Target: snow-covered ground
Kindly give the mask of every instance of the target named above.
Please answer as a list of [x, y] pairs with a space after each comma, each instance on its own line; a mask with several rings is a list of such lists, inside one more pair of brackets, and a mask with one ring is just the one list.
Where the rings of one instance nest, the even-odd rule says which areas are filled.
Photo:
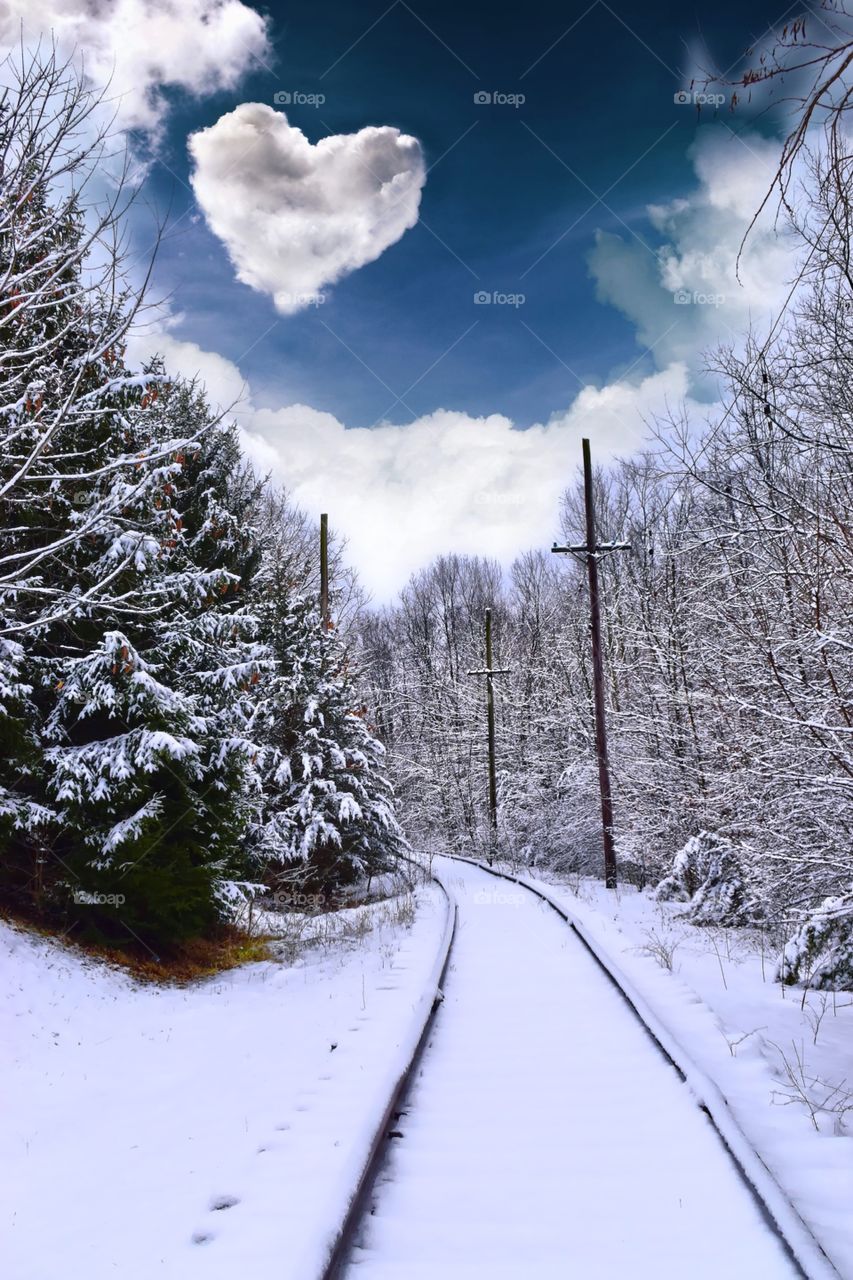
[[844, 1277], [853, 1275], [853, 995], [787, 989], [773, 980], [778, 956], [770, 953], [757, 932], [694, 926], [678, 918], [683, 906], [655, 902], [650, 894], [625, 886], [612, 895], [598, 880], [575, 880], [569, 885], [548, 875], [547, 887], [604, 947], [698, 1067], [718, 1085], [741, 1128]]
[[[275, 1275], [277, 1280], [315, 1280], [357, 1181], [388, 1097], [428, 1012], [447, 929], [446, 901], [437, 889], [420, 889], [410, 926], [381, 903], [285, 926], [280, 960], [251, 965], [184, 988], [144, 985], [57, 944], [0, 924], [5, 984], [0, 1029], [0, 1089], [7, 1111], [0, 1137], [0, 1193], [12, 1213], [0, 1236], [4, 1280], [53, 1280], [63, 1274], [94, 1280], [194, 1280]], [[786, 1280], [795, 1270], [686, 1086], [660, 1055], [578, 940], [549, 909], [518, 887], [464, 864], [438, 859], [434, 865], [461, 903], [457, 939], [443, 1003], [391, 1159], [350, 1271], [366, 1280], [563, 1277], [577, 1268], [586, 1278]], [[695, 929], [677, 919], [677, 910], [626, 888], [614, 898], [595, 882], [564, 885], [548, 885], [615, 961], [698, 1066], [721, 1087], [741, 1127], [845, 1276], [853, 1276], [853, 1146], [843, 1115], [791, 1102], [781, 1054], [834, 1085], [852, 1076], [851, 1001], [785, 991], [772, 982], [773, 964], [748, 935]]]
[[719, 1139], [677, 1074], [661, 1055], [585, 948], [551, 909], [518, 886], [495, 880], [478, 868], [436, 858], [435, 865], [459, 902], [457, 939], [440, 1012], [400, 1129], [348, 1273], [355, 1280], [519, 1280], [523, 1275], [548, 1280], [577, 1275], [587, 1280], [758, 1280], [779, 1280], [799, 1274], [738, 1174]]
[[0, 1034], [0, 1088], [5, 1112], [0, 1137], [0, 1193], [8, 1214], [0, 1231], [3, 1280], [55, 1280], [59, 1277], [134, 1280], [276, 1276], [276, 1280], [313, 1280], [342, 1214], [396, 1074], [426, 1013], [421, 1003], [441, 947], [448, 909], [440, 890], [418, 890], [418, 911], [409, 929], [389, 921], [347, 942], [339, 937], [308, 950], [296, 961], [257, 963], [184, 988], [143, 985], [54, 943], [0, 924], [3, 988]]

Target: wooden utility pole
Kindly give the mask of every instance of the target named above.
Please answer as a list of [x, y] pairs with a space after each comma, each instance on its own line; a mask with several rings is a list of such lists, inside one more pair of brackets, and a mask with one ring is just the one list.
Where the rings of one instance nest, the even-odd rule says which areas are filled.
[[605, 874], [605, 884], [609, 889], [617, 886], [617, 866], [613, 833], [613, 810], [607, 742], [603, 652], [601, 630], [598, 562], [604, 555], [617, 551], [630, 551], [630, 543], [601, 543], [597, 541], [590, 446], [589, 439], [583, 439], [584, 491], [586, 523], [586, 540], [584, 545], [561, 547], [555, 544], [552, 548], [553, 553], [571, 554], [587, 566], [591, 618], [595, 735], [602, 819]]
[[329, 585], [328, 545], [328, 514], [324, 513], [320, 516], [320, 606], [322, 623], [326, 630], [330, 630]]
[[468, 675], [487, 676], [488, 769], [490, 830], [489, 865], [493, 860], [494, 852], [497, 842], [497, 791], [496, 768], [495, 715], [493, 680], [495, 675], [508, 674], [510, 669], [496, 669], [493, 665], [492, 634], [492, 611], [489, 607], [485, 611], [485, 633], [486, 665], [484, 669], [469, 671]]

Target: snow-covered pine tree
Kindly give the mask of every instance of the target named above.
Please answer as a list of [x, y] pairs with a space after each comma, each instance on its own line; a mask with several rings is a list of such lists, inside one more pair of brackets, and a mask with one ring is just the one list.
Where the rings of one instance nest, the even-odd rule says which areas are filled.
[[66, 68], [38, 55], [5, 67], [10, 89], [0, 106], [0, 343], [0, 637], [4, 637], [0, 694], [3, 742], [10, 748], [0, 768], [0, 881], [3, 891], [124, 937], [136, 934], [163, 944], [216, 918], [238, 875], [249, 747], [243, 732], [252, 690], [265, 658], [240, 600], [251, 563], [251, 537], [230, 505], [238, 449], [233, 433], [219, 428], [195, 388], [169, 383], [158, 364], [137, 375], [125, 366], [124, 339], [141, 299], [123, 283], [121, 186], [104, 206], [82, 197], [104, 153], [104, 139], [91, 129], [97, 102]]
[[[42, 663], [61, 639], [49, 629], [85, 615], [111, 589], [123, 566], [140, 553], [138, 536], [116, 527], [124, 508], [133, 505], [156, 480], [147, 464], [153, 458], [145, 431], [135, 425], [148, 392], [144, 379], [131, 376], [121, 360], [121, 343], [140, 298], [124, 288], [120, 255], [104, 252], [118, 226], [121, 191], [99, 209], [83, 196], [102, 155], [104, 139], [92, 133], [91, 118], [97, 103], [67, 68], [38, 53], [3, 64], [6, 91], [0, 104], [0, 636], [3, 640], [0, 710], [6, 751], [0, 764], [0, 884], [15, 895], [42, 896], [52, 810], [45, 802], [40, 753]], [[100, 573], [78, 574], [81, 553], [92, 564], [90, 545], [112, 533], [111, 554], [100, 556]]]
[[[162, 369], [154, 368], [161, 389], [148, 411], [148, 425], [160, 439], [182, 434], [193, 441], [155, 469], [160, 485], [124, 516], [142, 532], [139, 556], [115, 581], [113, 608], [104, 601], [54, 647], [45, 710], [47, 789], [59, 816], [51, 850], [69, 874], [59, 878], [55, 890], [73, 903], [75, 915], [103, 931], [134, 936], [160, 947], [206, 929], [222, 918], [244, 879], [243, 832], [249, 815], [250, 759], [258, 750], [245, 734], [259, 681], [272, 664], [267, 648], [255, 638], [257, 621], [242, 603], [254, 560], [252, 534], [231, 504], [239, 455], [234, 429], [213, 424], [204, 396], [191, 384], [162, 382]], [[100, 573], [99, 557], [113, 552], [107, 531], [92, 544], [93, 573]]]
[[[142, 302], [142, 292], [129, 286], [122, 249], [122, 224], [126, 195], [120, 180], [108, 198], [100, 200], [88, 189], [99, 172], [108, 144], [92, 124], [99, 102], [66, 66], [39, 52], [7, 59], [0, 68], [5, 89], [0, 106], [0, 500], [4, 525], [0, 553], [0, 634], [14, 637], [79, 604], [81, 593], [68, 570], [67, 553], [123, 505], [128, 487], [115, 479], [146, 485], [148, 471], [137, 464], [152, 453], [144, 437], [131, 428], [116, 437], [113, 429], [123, 410], [131, 411], [146, 396], [146, 380], [129, 374], [121, 359], [124, 339]], [[85, 599], [94, 601], [110, 580], [90, 582]]]
[[276, 618], [277, 633], [272, 639], [278, 670], [256, 712], [255, 735], [265, 744], [259, 767], [262, 797], [251, 841], [256, 864], [269, 883], [297, 885], [304, 890], [328, 895], [335, 887], [390, 867], [407, 846], [395, 816], [390, 786], [384, 775], [384, 749], [365, 720], [365, 709], [358, 702], [354, 677], [344, 645], [333, 630], [326, 630], [312, 598], [294, 599], [286, 616]]
[[53, 816], [52, 811], [38, 800], [44, 792], [41, 749], [37, 728], [39, 720], [32, 697], [33, 690], [22, 674], [28, 665], [26, 651], [21, 643], [0, 638], [0, 888], [20, 905], [40, 905], [43, 891], [45, 853], [38, 840], [38, 833], [46, 829]]

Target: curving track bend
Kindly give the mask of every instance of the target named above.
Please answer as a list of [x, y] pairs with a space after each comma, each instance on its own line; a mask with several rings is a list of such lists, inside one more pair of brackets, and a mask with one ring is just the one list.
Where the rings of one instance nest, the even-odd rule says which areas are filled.
[[589, 952], [551, 909], [525, 889], [465, 863], [438, 858], [435, 869], [458, 903], [457, 930], [443, 997], [427, 1049], [416, 1068], [402, 1114], [340, 1273], [352, 1280], [525, 1280], [781, 1280], [805, 1274], [749, 1190], [710, 1122]]

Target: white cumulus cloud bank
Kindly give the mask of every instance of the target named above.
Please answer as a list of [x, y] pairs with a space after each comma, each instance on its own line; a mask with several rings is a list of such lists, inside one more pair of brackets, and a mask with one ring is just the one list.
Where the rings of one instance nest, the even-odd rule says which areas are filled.
[[765, 330], [784, 304], [796, 273], [797, 255], [790, 236], [774, 222], [775, 205], [771, 205], [746, 240], [738, 269], [738, 256], [746, 232], [772, 181], [779, 152], [779, 144], [751, 135], [736, 137], [730, 130], [711, 127], [700, 135], [691, 152], [698, 183], [688, 197], [648, 207], [649, 218], [662, 243], [654, 254], [636, 240], [599, 231], [589, 265], [601, 300], [619, 308], [635, 324], [639, 343], [651, 349], [660, 368], [674, 361], [685, 361], [695, 376], [701, 373], [705, 352], [721, 342], [736, 341], [751, 324]]
[[156, 138], [168, 109], [168, 90], [177, 88], [197, 97], [235, 87], [246, 72], [269, 54], [267, 22], [256, 10], [238, 0], [2, 0], [0, 7], [0, 41], [7, 51], [19, 45], [22, 35], [26, 46], [52, 34], [61, 55], [79, 60], [91, 82], [100, 87], [108, 85], [120, 128], [142, 130]]
[[324, 288], [380, 256], [416, 223], [426, 171], [419, 141], [391, 127], [366, 127], [353, 134], [328, 136], [314, 144], [280, 112], [260, 103], [245, 103], [188, 139], [194, 166], [192, 186], [212, 232], [224, 243], [241, 282], [272, 296], [280, 313], [293, 314], [313, 302]]
[[548, 548], [559, 533], [559, 499], [578, 471], [583, 436], [590, 437], [596, 463], [605, 464], [617, 456], [633, 454], [646, 440], [648, 419], [686, 401], [689, 381], [684, 365], [674, 365], [639, 382], [615, 381], [601, 388], [585, 387], [568, 408], [543, 423], [521, 430], [502, 414], [479, 417], [442, 409], [404, 425], [384, 424], [369, 429], [348, 428], [334, 416], [299, 403], [274, 409], [256, 407], [236, 365], [166, 333], [135, 340], [130, 355], [135, 360], [160, 350], [170, 369], [206, 383], [211, 401], [224, 408], [240, 401], [232, 415], [240, 425], [244, 449], [262, 473], [271, 473], [313, 516], [328, 510], [334, 524], [348, 539], [350, 559], [377, 601], [390, 599], [414, 572], [439, 554], [457, 551], [494, 557], [506, 565], [529, 547]]

